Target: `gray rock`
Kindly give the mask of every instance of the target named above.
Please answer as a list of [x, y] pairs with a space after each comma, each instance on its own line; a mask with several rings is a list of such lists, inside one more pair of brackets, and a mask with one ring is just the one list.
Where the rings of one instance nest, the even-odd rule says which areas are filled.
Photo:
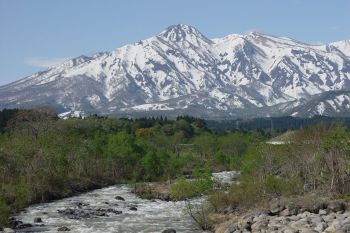
[[43, 218], [38, 217], [34, 218], [34, 223], [42, 223], [42, 219]]
[[59, 231], [70, 231], [70, 229], [68, 227], [64, 226], [62, 227], [60, 227], [56, 230]]
[[28, 228], [34, 226], [32, 224], [28, 223], [24, 223], [19, 225], [15, 228], [18, 229], [23, 229]]
[[288, 208], [289, 216], [294, 215], [295, 215], [299, 214], [300, 210], [300, 207], [292, 203], [291, 203], [286, 206], [287, 210]]
[[323, 232], [328, 226], [327, 223], [323, 222], [319, 222], [321, 223], [316, 224], [316, 227], [314, 229], [319, 232]]
[[299, 233], [299, 230], [288, 227], [287, 227], [282, 231], [285, 233]]
[[286, 209], [282, 210], [279, 214], [281, 216], [285, 216], [283, 217], [290, 216], [292, 215], [289, 210], [290, 209]]
[[125, 201], [125, 199], [124, 198], [120, 196], [116, 196], [115, 198], [116, 200]]
[[341, 228], [347, 232], [350, 232], [350, 222], [346, 222], [342, 224]]
[[322, 216], [322, 215], [326, 215], [327, 213], [327, 211], [323, 209], [320, 209], [318, 214]]
[[339, 200], [335, 200], [337, 201], [332, 201], [328, 203], [327, 208], [328, 211], [333, 212], [344, 212], [346, 208], [346, 206], [344, 202]]
[[234, 225], [230, 226], [224, 233], [233, 233], [240, 232], [238, 226]]
[[273, 215], [272, 216], [279, 214], [279, 212], [280, 212], [286, 208], [282, 205], [278, 203], [274, 203], [270, 205], [269, 211], [269, 215]]
[[251, 222], [247, 222], [244, 226], [244, 230], [247, 230], [249, 233], [252, 229], [252, 227]]
[[165, 229], [167, 230], [163, 230], [162, 233], [176, 233], [176, 230], [174, 229]]
[[326, 208], [326, 204], [321, 202], [318, 202], [314, 204], [309, 208], [308, 207], [308, 211], [312, 213], [316, 213], [316, 214], [321, 210]]

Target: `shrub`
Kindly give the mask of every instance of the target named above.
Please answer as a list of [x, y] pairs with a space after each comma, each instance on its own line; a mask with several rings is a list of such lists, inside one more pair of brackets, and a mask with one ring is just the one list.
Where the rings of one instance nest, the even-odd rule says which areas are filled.
[[213, 207], [215, 212], [217, 212], [224, 208], [225, 208], [230, 205], [229, 195], [225, 192], [220, 190], [210, 191], [207, 200], [211, 205]]
[[302, 187], [300, 187], [300, 181], [297, 179], [290, 180], [286, 181], [279, 177], [271, 175], [268, 175], [264, 181], [263, 183], [263, 187], [267, 195], [278, 196], [284, 195], [287, 196], [294, 194], [300, 194], [302, 191]]
[[170, 195], [172, 199], [177, 200], [184, 200], [186, 199], [195, 197], [208, 190], [212, 187], [212, 183], [213, 184], [211, 179], [205, 178], [194, 180], [186, 180], [183, 178], [179, 178], [170, 188]]

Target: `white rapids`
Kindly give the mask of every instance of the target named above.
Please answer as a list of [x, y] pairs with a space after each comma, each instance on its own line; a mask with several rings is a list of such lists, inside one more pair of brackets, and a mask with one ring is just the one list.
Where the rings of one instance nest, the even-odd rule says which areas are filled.
[[[179, 233], [196, 233], [203, 232], [188, 214], [186, 210], [186, 202], [182, 201], [172, 202], [168, 202], [160, 200], [153, 200], [141, 199], [131, 192], [131, 188], [126, 185], [117, 185], [95, 190], [90, 192], [67, 198], [48, 203], [32, 205], [14, 217], [22, 222], [32, 224], [33, 228], [26, 228], [17, 232], [58, 232], [58, 228], [64, 226], [69, 228], [70, 232], [99, 233], [117, 232], [128, 233], [159, 233], [166, 229], [174, 229]], [[107, 216], [96, 216], [85, 218], [72, 219], [68, 216], [58, 212], [58, 210], [64, 210], [69, 208], [78, 208], [90, 210], [106, 209], [111, 208], [122, 212], [121, 214], [107, 213]], [[204, 201], [204, 197], [191, 200], [192, 205], [200, 204]], [[38, 217], [42, 218], [42, 223], [33, 223], [34, 219]], [[125, 201], [115, 199], [116, 196], [124, 197]], [[228, 176], [232, 177], [231, 173], [225, 173], [224, 177]], [[130, 210], [131, 206], [136, 207], [138, 210]], [[77, 207], [77, 202], [83, 206]]]

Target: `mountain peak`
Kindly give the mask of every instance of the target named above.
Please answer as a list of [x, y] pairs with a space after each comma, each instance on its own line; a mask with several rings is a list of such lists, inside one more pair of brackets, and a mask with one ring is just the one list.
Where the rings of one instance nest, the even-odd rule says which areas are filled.
[[268, 34], [264, 32], [255, 30], [256, 31], [251, 31], [245, 35], [247, 36], [245, 37], [250, 37], [255, 38], [262, 37], [277, 38], [276, 36]]
[[[350, 115], [350, 93], [332, 97], [334, 100], [311, 97], [321, 93], [340, 89], [350, 90], [350, 47], [348, 41], [341, 41], [330, 44], [327, 48], [306, 44], [293, 40], [258, 32], [242, 35], [231, 35], [221, 38], [209, 40], [194, 27], [183, 24], [177, 24], [169, 27], [159, 34], [138, 43], [126, 45], [110, 53], [101, 53], [73, 58], [61, 64], [42, 72], [37, 73], [19, 81], [0, 87], [0, 108], [21, 108], [39, 106], [52, 106], [60, 112], [77, 111], [87, 114], [94, 113], [132, 117], [151, 116], [155, 114], [166, 114], [166, 116], [191, 115], [207, 118], [256, 117], [288, 115], [307, 116], [314, 114], [323, 114]], [[316, 103], [312, 109], [308, 107]]]
[[192, 26], [184, 24], [175, 24], [177, 25], [172, 25], [168, 27], [165, 31], [164, 31], [159, 35], [170, 41], [177, 42], [188, 40], [194, 37], [199, 38], [207, 42], [211, 41], [205, 37], [199, 30]]

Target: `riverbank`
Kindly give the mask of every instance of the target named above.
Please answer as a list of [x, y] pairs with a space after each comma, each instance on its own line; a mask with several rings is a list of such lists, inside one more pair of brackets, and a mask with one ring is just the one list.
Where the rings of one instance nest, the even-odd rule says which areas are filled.
[[243, 213], [241, 214], [233, 213], [226, 215], [226, 221], [216, 225], [214, 229], [215, 233], [219, 233], [262, 232], [272, 232], [295, 233], [299, 232], [308, 233], [318, 233], [322, 232], [331, 233], [345, 233], [350, 232], [350, 216], [349, 205], [341, 200], [334, 200], [327, 203], [320, 203], [314, 206], [310, 209], [296, 206], [292, 204], [288, 205], [279, 205], [275, 203], [271, 208], [261, 211], [255, 211]]
[[[207, 206], [203, 202], [204, 211], [212, 232], [219, 233], [234, 233], [251, 232], [255, 233], [262, 232], [268, 233], [272, 232], [297, 233], [316, 233], [320, 232], [335, 233], [345, 233], [350, 232], [350, 217], [349, 204], [340, 199], [333, 200], [329, 197], [319, 197], [323, 195], [317, 194], [285, 198], [281, 197], [277, 200], [273, 200], [269, 203], [261, 203], [261, 206], [256, 206], [251, 209], [237, 209], [233, 206], [227, 206], [226, 208], [215, 211], [212, 206]], [[141, 185], [137, 190], [136, 194], [141, 197], [151, 199], [160, 198], [167, 202], [171, 200], [170, 190], [171, 184], [157, 182], [146, 185]]]

